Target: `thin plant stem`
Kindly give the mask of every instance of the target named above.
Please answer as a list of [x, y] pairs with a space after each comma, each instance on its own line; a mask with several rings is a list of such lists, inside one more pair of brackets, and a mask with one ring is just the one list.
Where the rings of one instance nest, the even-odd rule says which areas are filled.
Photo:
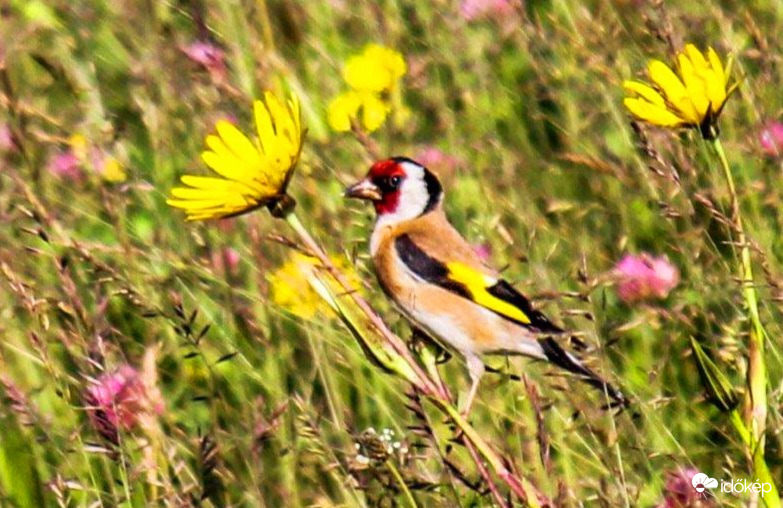
[[397, 468], [391, 461], [387, 461], [386, 465], [392, 474], [402, 490], [404, 494], [407, 501], [411, 508], [418, 508], [418, 505], [415, 500], [410, 490], [406, 484], [402, 476]]
[[515, 494], [532, 508], [540, 508], [539, 500], [540, 495], [535, 487], [528, 480], [518, 478], [512, 474], [506, 466], [501, 457], [479, 436], [477, 432], [464, 418], [451, 403], [444, 403], [436, 399], [443, 411], [447, 413], [465, 435], [475, 446], [484, 458], [492, 467], [495, 472], [511, 489]]
[[272, 29], [272, 26], [269, 15], [266, 0], [258, 0], [258, 13], [259, 21], [261, 26], [263, 39], [266, 46], [266, 50], [270, 52], [274, 52], [276, 51]]
[[471, 456], [476, 465], [480, 475], [484, 478], [495, 501], [500, 508], [507, 508], [508, 505], [492, 479], [487, 469], [483, 463], [473, 443], [463, 434], [461, 440]]
[[335, 396], [333, 392], [333, 383], [331, 378], [324, 367], [322, 360], [321, 362], [322, 354], [321, 350], [317, 345], [310, 332], [308, 330], [307, 335], [307, 342], [314, 360], [317, 375], [324, 387], [324, 391], [328, 409], [336, 426], [342, 426], [342, 421], [336, 408], [335, 400]]
[[[748, 349], [748, 371], [747, 376], [748, 392], [748, 412], [741, 436], [752, 458], [754, 472], [757, 477], [766, 477], [773, 488], [773, 492], [762, 498], [767, 508], [780, 507], [780, 499], [777, 495], [777, 490], [769, 472], [764, 456], [767, 410], [767, 378], [765, 358], [765, 348], [766, 332], [761, 321], [758, 306], [758, 297], [755, 285], [750, 248], [745, 234], [739, 202], [733, 177], [725, 151], [719, 138], [715, 138], [711, 144], [718, 157], [730, 195], [731, 217], [740, 250], [738, 272], [745, 304], [750, 322]], [[738, 417], [737, 411], [732, 411], [732, 422], [739, 432]]]
[[[127, 462], [123, 448], [123, 436], [121, 431], [117, 431], [118, 443], [118, 448], [120, 471], [122, 486], [126, 501], [129, 506], [133, 506], [133, 497], [132, 499], [130, 488]], [[115, 412], [117, 408], [113, 408]]]
[[[756, 460], [757, 454], [754, 454], [754, 471], [757, 482], [769, 484], [772, 489], [761, 498], [767, 508], [781, 508], [781, 499], [774, 481], [765, 460], [761, 456], [761, 460]], [[735, 408], [730, 415], [730, 419], [735, 429], [746, 446], [752, 450], [757, 443], [754, 443], [751, 433], [746, 426], [739, 412]]]
[[763, 447], [767, 411], [766, 376], [766, 367], [764, 359], [765, 332], [759, 316], [757, 293], [755, 287], [750, 250], [745, 233], [735, 185], [728, 161], [720, 140], [716, 138], [712, 144], [719, 158], [730, 194], [732, 219], [740, 247], [739, 274], [746, 306], [751, 324], [749, 346], [748, 380], [750, 401], [750, 413], [747, 417], [752, 437]]

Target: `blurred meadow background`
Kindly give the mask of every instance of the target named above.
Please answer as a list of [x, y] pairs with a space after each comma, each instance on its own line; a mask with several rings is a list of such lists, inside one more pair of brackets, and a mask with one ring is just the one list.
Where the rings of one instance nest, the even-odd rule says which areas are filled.
[[[687, 41], [735, 59], [731, 79], [743, 81], [722, 112], [720, 126], [748, 236], [767, 343], [766, 463], [773, 479], [783, 479], [783, 361], [780, 355], [783, 288], [783, 156], [783, 4], [774, 0], [704, 2], [521, 0], [410, 1], [288, 0], [120, 1], [4, 0], [0, 13], [0, 506], [319, 506], [521, 506], [498, 478], [492, 488], [463, 445], [453, 424], [425, 398], [411, 398], [410, 384], [377, 368], [307, 281], [291, 230], [264, 210], [222, 221], [191, 223], [164, 201], [182, 174], [209, 174], [199, 155], [217, 120], [228, 119], [245, 132], [253, 132], [252, 101], [268, 90], [299, 95], [307, 138], [288, 192], [297, 202], [296, 214], [392, 329], [407, 341], [411, 330], [379, 291], [369, 262], [368, 239], [374, 218], [370, 207], [342, 199], [342, 188], [362, 176], [376, 158], [401, 154], [419, 160], [440, 176], [446, 190], [446, 211], [455, 226], [552, 320], [577, 333], [569, 344], [634, 401], [626, 411], [606, 410], [600, 393], [550, 367], [522, 359], [493, 358], [468, 421], [485, 441], [555, 506], [749, 506], [755, 501], [745, 492], [697, 499], [682, 471], [699, 470], [719, 479], [757, 479], [747, 448], [701, 379], [690, 341], [695, 338], [735, 390], [744, 412], [749, 330], [729, 229], [730, 199], [717, 159], [695, 130], [662, 130], [632, 122], [623, 105], [623, 79], [645, 79], [648, 58], [671, 63]], [[406, 65], [395, 87], [378, 97], [389, 105], [371, 130], [360, 121], [348, 132], [330, 126], [329, 104], [348, 89], [342, 74], [346, 62], [372, 43], [399, 52]], [[668, 270], [663, 286], [642, 298], [623, 291], [621, 259], [644, 254]], [[464, 395], [469, 383], [459, 357], [438, 366], [452, 393]]]

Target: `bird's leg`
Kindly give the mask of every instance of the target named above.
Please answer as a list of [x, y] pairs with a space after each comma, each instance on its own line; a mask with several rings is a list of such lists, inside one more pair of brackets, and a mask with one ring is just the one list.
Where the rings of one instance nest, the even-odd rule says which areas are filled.
[[[430, 365], [429, 362], [425, 362], [427, 371], [443, 392], [448, 394], [449, 392], [441, 376], [437, 366], [443, 362], [442, 358], [444, 354], [448, 354], [438, 342], [434, 340], [422, 330], [420, 328], [413, 326], [411, 339], [408, 343], [408, 347], [417, 355], [421, 357], [423, 351], [426, 350], [433, 355], [434, 360], [434, 364]], [[428, 359], [431, 356], [427, 355]]]
[[445, 363], [450, 360], [451, 356], [450, 352], [444, 348], [435, 340], [431, 338], [428, 334], [418, 327], [412, 326], [411, 331], [411, 338], [408, 344], [410, 349], [418, 354], [422, 348], [428, 347], [433, 350], [436, 360], [436, 364], [440, 364]]
[[471, 386], [464, 406], [460, 413], [465, 417], [467, 417], [469, 413], [480, 382], [480, 380], [485, 371], [485, 367], [483, 362], [479, 356], [473, 355], [468, 355], [466, 358], [466, 362], [471, 381]]
[[[474, 399], [482, 376], [486, 370], [483, 362], [480, 357], [474, 354], [465, 354], [466, 364], [471, 381], [471, 386], [462, 409], [460, 411], [460, 415], [467, 420]], [[457, 442], [463, 437], [463, 433], [462, 429], [457, 429], [456, 433], [452, 440]]]
[[408, 343], [409, 349], [417, 353], [419, 353], [421, 349], [427, 346], [431, 341], [428, 335], [419, 328], [411, 325], [411, 338]]

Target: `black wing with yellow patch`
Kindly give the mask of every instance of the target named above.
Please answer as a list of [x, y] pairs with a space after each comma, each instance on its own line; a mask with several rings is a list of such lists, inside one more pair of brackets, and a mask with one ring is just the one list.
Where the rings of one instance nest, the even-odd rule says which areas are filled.
[[507, 282], [487, 275], [467, 265], [457, 262], [442, 262], [430, 256], [416, 245], [406, 233], [395, 239], [395, 248], [402, 262], [415, 274], [422, 279], [466, 298], [513, 322], [540, 332], [561, 333], [563, 330], [555, 325], [539, 311], [533, 308], [530, 302]]

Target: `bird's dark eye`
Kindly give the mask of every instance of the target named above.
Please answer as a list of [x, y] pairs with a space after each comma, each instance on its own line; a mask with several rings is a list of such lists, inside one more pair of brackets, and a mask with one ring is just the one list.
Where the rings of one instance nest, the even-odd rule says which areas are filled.
[[395, 176], [390, 176], [380, 177], [374, 180], [374, 182], [383, 193], [387, 193], [394, 192], [398, 190], [402, 181], [402, 176], [397, 175]]

